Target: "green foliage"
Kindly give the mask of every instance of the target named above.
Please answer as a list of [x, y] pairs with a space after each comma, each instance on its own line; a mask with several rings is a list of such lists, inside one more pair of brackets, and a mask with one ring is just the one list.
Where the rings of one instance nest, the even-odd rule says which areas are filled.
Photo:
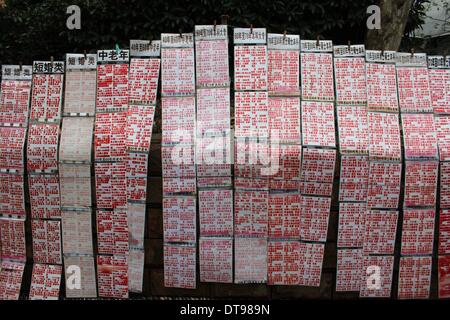
[[[231, 0], [206, 0], [181, 2], [172, 0], [6, 0], [6, 7], [0, 10], [0, 63], [30, 63], [34, 60], [47, 59], [52, 56], [59, 60], [67, 52], [93, 52], [101, 48], [112, 48], [117, 43], [122, 47], [128, 47], [129, 39], [150, 38], [159, 39], [161, 32], [185, 32], [192, 31], [195, 24], [212, 24], [215, 19], [219, 23], [221, 15], [226, 14], [230, 16], [228, 24], [234, 26], [265, 26], [271, 32], [299, 33], [304, 38], [316, 38], [318, 34], [325, 38], [333, 39], [337, 43], [346, 43], [350, 40], [354, 43], [363, 43], [366, 30], [367, 6], [378, 1], [370, 0], [349, 1], [345, 0], [265, 0], [253, 1]], [[81, 30], [67, 30], [66, 25], [66, 7], [73, 4], [79, 5], [81, 9]]]

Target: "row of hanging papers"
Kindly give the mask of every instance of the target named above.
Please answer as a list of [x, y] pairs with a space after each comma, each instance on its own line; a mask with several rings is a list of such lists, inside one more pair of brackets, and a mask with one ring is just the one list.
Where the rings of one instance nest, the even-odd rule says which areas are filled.
[[[230, 78], [228, 29], [226, 25], [196, 26], [194, 33], [161, 34], [161, 41], [131, 40], [129, 49], [98, 50], [97, 54], [67, 54], [64, 61], [34, 61], [33, 66], [3, 65], [0, 101], [0, 234], [1, 244], [0, 299], [19, 299], [26, 260], [34, 265], [28, 299], [91, 298], [98, 297], [129, 298], [129, 292], [142, 293], [144, 275], [146, 206], [151, 187], [147, 182], [152, 129], [157, 101], [161, 110], [161, 141], [164, 283], [166, 287], [196, 289], [199, 282], [282, 285], [320, 287], [325, 280], [322, 274], [324, 257], [335, 249], [328, 231], [332, 215], [337, 215], [337, 260], [335, 289], [339, 292], [359, 292], [360, 297], [397, 297], [401, 299], [429, 299], [433, 267], [437, 270], [439, 298], [450, 298], [450, 57], [368, 50], [362, 45], [335, 46], [328, 40], [300, 40], [299, 35], [267, 34], [265, 28], [233, 28], [234, 79]], [[31, 219], [32, 256], [26, 257], [25, 221]], [[332, 199], [338, 199], [338, 214], [332, 208]], [[398, 292], [393, 294], [395, 273]]]

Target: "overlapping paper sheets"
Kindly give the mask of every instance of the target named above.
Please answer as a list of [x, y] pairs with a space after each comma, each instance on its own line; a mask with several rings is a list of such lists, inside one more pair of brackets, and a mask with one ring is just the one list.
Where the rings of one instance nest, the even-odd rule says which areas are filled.
[[439, 298], [449, 298], [450, 296], [450, 285], [449, 287], [450, 279], [450, 256], [448, 255], [438, 256], [438, 294]]
[[98, 292], [99, 297], [124, 299], [128, 298], [129, 283], [128, 274], [128, 261], [129, 257], [126, 255], [97, 255], [97, 270]]
[[33, 80], [30, 113], [30, 120], [46, 122], [54, 122], [61, 119], [62, 99], [63, 94], [64, 72], [64, 62], [60, 61], [50, 62], [52, 61], [33, 61]]
[[196, 191], [195, 145], [196, 125], [196, 97], [194, 38], [193, 32], [185, 34], [161, 34], [161, 84], [162, 106], [162, 142], [161, 151], [163, 186], [163, 217], [164, 251], [164, 283], [166, 287], [174, 287], [196, 289], [196, 244], [197, 240]]
[[32, 70], [32, 66], [2, 65], [2, 76], [0, 100], [0, 126], [16, 126], [27, 127], [29, 110], [31, 88]]
[[0, 218], [0, 238], [1, 242], [0, 251], [0, 261], [11, 261], [24, 263], [26, 260], [25, 230], [25, 219]]
[[176, 244], [164, 243], [164, 285], [167, 287], [171, 287], [191, 289], [196, 289], [196, 245], [180, 244]]
[[70, 287], [66, 285], [66, 298], [96, 298], [97, 296], [96, 278], [95, 267], [95, 258], [92, 256], [64, 256], [65, 278], [65, 282], [67, 283], [71, 280], [70, 277], [71, 276], [70, 271], [73, 271], [70, 266], [76, 266], [80, 268], [80, 287], [76, 288]]
[[360, 291], [361, 280], [363, 272], [363, 254], [362, 249], [357, 248], [355, 249], [337, 249], [337, 260], [336, 283], [336, 292], [356, 291]]
[[[363, 269], [360, 288], [360, 297], [381, 298], [387, 298], [391, 297], [392, 284], [394, 264], [394, 255], [383, 255], [377, 256], [363, 255]], [[374, 278], [373, 273], [376, 272], [379, 278]], [[363, 272], [367, 270], [370, 272]]]
[[253, 238], [235, 237], [234, 242], [234, 263], [235, 265], [234, 282], [238, 284], [241, 283], [266, 283], [267, 279], [267, 271], [268, 263], [267, 265], [268, 248], [267, 239], [263, 238]]
[[0, 300], [18, 300], [19, 298], [21, 286], [25, 265], [24, 263], [20, 262], [2, 261], [0, 264]]
[[62, 269], [61, 265], [55, 265], [35, 263], [33, 267], [30, 292], [29, 297], [30, 300], [58, 300], [60, 288]]
[[199, 241], [200, 278], [200, 282], [209, 282], [232, 283], [233, 277], [233, 238], [211, 237], [201, 237]]
[[401, 257], [400, 260], [398, 286], [398, 299], [425, 299], [429, 298], [431, 281], [432, 263], [432, 257], [428, 256], [419, 256], [415, 257]]
[[61, 232], [61, 220], [51, 220], [33, 219], [31, 225], [32, 229], [33, 247], [33, 260], [35, 263], [56, 264], [62, 264]]
[[97, 58], [96, 54], [66, 54], [66, 75], [64, 97], [64, 105], [63, 116], [92, 116], [95, 114], [96, 98], [96, 87], [97, 75], [96, 71], [97, 67]]
[[402, 114], [401, 118], [403, 127], [403, 136], [405, 152], [405, 160], [424, 159], [438, 159], [437, 135], [434, 123], [434, 117], [432, 113], [424, 114]]
[[405, 208], [403, 213], [402, 236], [401, 255], [432, 255], [433, 250], [435, 219], [435, 209], [417, 209]]
[[127, 148], [127, 118], [129, 107], [129, 94], [130, 90], [129, 79], [130, 68], [128, 63], [130, 58], [129, 50], [112, 49], [110, 50], [98, 50], [96, 114], [94, 129], [94, 161], [96, 201], [97, 247], [98, 251], [97, 266], [98, 296], [103, 297], [128, 298], [129, 232], [127, 209], [127, 161], [128, 157]]

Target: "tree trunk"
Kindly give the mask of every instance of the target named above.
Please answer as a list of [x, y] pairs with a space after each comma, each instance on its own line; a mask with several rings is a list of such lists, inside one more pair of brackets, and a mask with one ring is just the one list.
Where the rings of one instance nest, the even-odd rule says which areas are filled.
[[398, 51], [407, 21], [411, 6], [412, 6], [413, 0], [381, 0], [379, 5], [381, 10], [380, 17], [381, 15], [381, 29], [368, 30], [366, 34], [366, 48], [374, 50], [391, 50]]

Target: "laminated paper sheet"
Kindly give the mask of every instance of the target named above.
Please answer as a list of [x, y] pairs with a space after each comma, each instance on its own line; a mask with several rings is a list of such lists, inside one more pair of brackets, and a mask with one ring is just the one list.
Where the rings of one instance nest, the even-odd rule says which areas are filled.
[[58, 265], [40, 264], [38, 263], [33, 265], [30, 294], [29, 296], [30, 300], [58, 300], [60, 288], [62, 271], [62, 267]]
[[432, 258], [427, 256], [423, 257], [401, 257], [400, 260], [399, 272], [398, 289], [398, 299], [428, 299], [430, 294], [431, 277], [432, 267]]
[[145, 153], [133, 153], [129, 152], [127, 158], [126, 176], [127, 182], [127, 201], [146, 201], [147, 197], [147, 186], [148, 164], [148, 159], [149, 155]]
[[299, 247], [300, 251], [300, 255], [299, 266], [300, 272], [299, 285], [304, 286], [319, 287], [321, 282], [321, 278], [323, 261], [324, 255], [325, 245], [320, 243], [305, 243], [301, 242]]
[[194, 177], [184, 177], [180, 178], [178, 177], [164, 178], [163, 176], [163, 194], [171, 194], [182, 193], [195, 194], [196, 192], [197, 185], [196, 184], [196, 178]]
[[234, 87], [236, 91], [263, 91], [268, 89], [268, 57], [267, 46], [263, 45], [258, 45], [254, 46], [250, 45], [239, 45], [234, 47]]
[[228, 43], [226, 26], [216, 26], [217, 31], [225, 36], [214, 38], [214, 36], [209, 38], [206, 36], [205, 40], [202, 39], [195, 42], [196, 68], [196, 78], [197, 86], [202, 87], [208, 87], [229, 86], [230, 80], [229, 71]]
[[197, 136], [198, 138], [208, 136], [221, 136], [230, 132], [230, 88], [206, 88], [197, 90]]
[[299, 50], [292, 50], [268, 49], [268, 91], [272, 94], [297, 95], [301, 92], [298, 91], [300, 86], [299, 79], [300, 68], [299, 63]]
[[128, 150], [140, 151], [145, 152], [149, 152], [150, 148], [155, 110], [155, 106], [130, 105], [128, 108], [127, 118], [126, 135], [126, 146]]
[[115, 162], [113, 163], [96, 163], [95, 165], [96, 195], [98, 208], [113, 209], [117, 207], [122, 207], [126, 206], [127, 200], [127, 195], [126, 190], [127, 186], [126, 175], [126, 162]]
[[144, 267], [145, 253], [144, 249], [131, 248], [129, 256], [128, 274], [129, 280], [129, 292], [142, 293], [142, 289], [144, 276]]
[[18, 174], [0, 173], [0, 211], [1, 215], [8, 216], [26, 217], [25, 205], [24, 184], [24, 175]]
[[364, 57], [334, 57], [334, 68], [336, 91], [336, 99], [338, 103], [349, 104], [363, 104], [367, 101], [366, 90], [366, 74], [365, 61]]
[[450, 254], [450, 210], [446, 209], [441, 209], [440, 211], [439, 224], [439, 232], [438, 249], [438, 253], [441, 255]]
[[69, 118], [67, 117], [63, 119], [63, 123], [61, 133], [59, 153], [59, 161], [72, 162], [91, 162], [91, 153], [93, 137], [94, 121], [94, 117], [77, 117]]
[[170, 287], [190, 289], [196, 289], [196, 246], [179, 245], [165, 244], [164, 247], [164, 283], [165, 287]]
[[61, 207], [88, 207], [92, 206], [91, 168], [91, 164], [68, 164], [64, 163], [59, 165], [59, 179], [61, 198]]
[[84, 210], [79, 210], [75, 211], [63, 210], [62, 213], [62, 221], [61, 219], [62, 230], [63, 252], [65, 256], [74, 254], [85, 255], [92, 255], [93, 253], [92, 217], [92, 212], [89, 208]]
[[434, 123], [434, 118], [433, 114], [402, 114], [403, 136], [405, 151], [405, 158], [409, 159], [430, 158], [437, 159], [438, 157], [437, 135]]
[[199, 190], [199, 196], [198, 194], [199, 203], [200, 235], [205, 237], [212, 236], [226, 236], [230, 237], [233, 236], [233, 191], [229, 189], [208, 189], [206, 190]]
[[301, 177], [300, 173], [302, 152], [302, 147], [299, 145], [286, 145], [282, 144], [272, 143], [270, 153], [271, 166], [269, 167], [270, 171], [269, 172], [271, 180], [271, 188], [274, 189], [273, 187], [276, 186], [276, 182], [273, 181], [276, 180], [280, 182], [281, 189], [284, 189], [282, 184], [290, 185], [290, 182], [299, 182]]
[[[96, 276], [95, 269], [95, 261], [93, 256], [64, 256], [65, 282], [66, 286], [65, 290], [66, 294], [66, 298], [96, 298], [97, 296]], [[72, 265], [80, 268], [81, 274], [81, 285], [80, 289], [74, 288], [68, 285], [71, 281], [70, 273]]]
[[173, 197], [167, 197], [163, 198], [163, 217], [164, 239], [165, 242], [177, 242], [196, 243], [196, 198], [191, 196], [175, 196]]
[[54, 264], [62, 264], [61, 232], [61, 224], [60, 220], [32, 220], [31, 226], [32, 230], [33, 261], [37, 263]]
[[440, 114], [450, 114], [450, 91], [449, 87], [450, 83], [450, 69], [428, 69], [429, 79], [430, 93], [431, 99], [431, 103], [435, 113]]
[[0, 265], [0, 300], [18, 300], [19, 298], [25, 265], [24, 263], [13, 262], [7, 261], [3, 261]]
[[0, 218], [0, 260], [6, 260], [18, 262], [25, 262], [26, 260], [25, 228], [25, 220], [19, 219]]
[[268, 271], [268, 285], [298, 285], [299, 283], [300, 271], [300, 242], [296, 241], [268, 241]]
[[32, 96], [31, 94], [30, 120], [46, 121], [51, 122], [58, 121], [61, 117], [61, 112], [64, 76], [63, 74], [34, 74], [33, 77]]
[[27, 149], [27, 167], [28, 171], [39, 172], [52, 172], [58, 170], [58, 150], [59, 134], [60, 132], [58, 124], [52, 124], [36, 123], [29, 126]]
[[232, 283], [233, 277], [233, 238], [217, 238], [207, 237], [205, 238], [200, 238], [199, 243], [200, 274], [200, 282], [206, 282]]
[[161, 148], [162, 176], [165, 177], [195, 177], [196, 173], [195, 158], [195, 145], [170, 145], [166, 146], [162, 145]]
[[446, 255], [448, 256], [439, 256], [438, 261], [438, 294], [439, 298], [449, 298], [450, 296], [450, 256]]
[[97, 255], [97, 270], [98, 292], [99, 297], [108, 298], [112, 298], [127, 299], [128, 297], [129, 286], [128, 269], [128, 256], [115, 255], [113, 256]]
[[133, 103], [140, 103], [148, 105], [155, 105], [156, 103], [159, 75], [160, 63], [160, 59], [152, 58], [153, 59], [139, 58], [132, 58], [130, 63], [129, 80], [129, 101]]
[[39, 174], [29, 174], [28, 179], [31, 211], [32, 218], [37, 219], [43, 219], [58, 218], [61, 216], [60, 207], [60, 192], [59, 179], [57, 174], [47, 174], [43, 175]]
[[268, 220], [268, 234], [269, 238], [280, 239], [285, 239], [289, 238], [294, 239], [300, 239], [300, 224], [301, 216], [300, 212], [301, 200], [301, 195], [298, 193], [274, 193], [269, 195]]
[[301, 144], [301, 138], [300, 99], [299, 97], [269, 97], [268, 102], [268, 116], [269, 122], [270, 138], [281, 143], [294, 143]]
[[396, 234], [399, 214], [398, 211], [371, 210], [366, 212], [364, 222], [364, 236], [363, 240], [364, 254], [394, 254], [394, 250], [396, 238]]
[[401, 112], [433, 112], [433, 108], [431, 103], [428, 70], [426, 67], [401, 67], [397, 66], [396, 71], [397, 71], [398, 91], [400, 108]]
[[[391, 297], [392, 280], [393, 276], [394, 260], [394, 256], [363, 256], [363, 266], [360, 289], [360, 297], [383, 298], [387, 298]], [[380, 275], [379, 280], [374, 277], [374, 272]]]
[[340, 174], [339, 201], [361, 201], [365, 202], [367, 198], [369, 175], [369, 159], [367, 156], [355, 155], [341, 155]]
[[439, 161], [450, 161], [450, 116], [443, 116], [441, 117], [435, 117], [434, 119], [436, 131], [438, 147], [439, 149]]
[[24, 149], [26, 133], [27, 132], [26, 128], [6, 127], [0, 127], [0, 171], [13, 172], [24, 172], [25, 159], [24, 158]]
[[435, 224], [435, 209], [406, 209], [405, 207], [403, 214], [401, 254], [404, 255], [431, 255], [433, 252], [434, 232]]
[[440, 165], [440, 207], [443, 208], [450, 208], [450, 162], [442, 162]]
[[1, 84], [0, 105], [0, 123], [15, 124], [26, 126], [28, 119], [31, 88], [31, 81], [26, 81], [8, 80], [4, 79]]
[[126, 156], [126, 144], [127, 138], [126, 134], [127, 120], [127, 112], [113, 112], [109, 113], [96, 113], [94, 136], [94, 153], [95, 161], [122, 161]]
[[166, 97], [162, 99], [162, 144], [164, 145], [181, 143], [186, 144], [194, 144], [195, 126], [195, 109], [196, 111], [195, 97]]
[[[145, 203], [131, 203], [131, 202], [127, 204], [128, 223], [129, 237], [129, 241], [130, 249], [135, 248], [144, 249], [144, 242], [145, 222], [145, 218], [146, 208]], [[135, 251], [136, 257], [139, 256]]]
[[235, 138], [242, 138], [248, 137], [259, 138], [267, 138], [269, 135], [268, 128], [269, 130], [268, 109], [268, 94], [264, 91], [259, 92], [235, 92]]
[[368, 112], [369, 138], [369, 155], [371, 160], [387, 160], [400, 161], [402, 157], [400, 136], [399, 117], [396, 113], [392, 113]]
[[235, 249], [234, 259], [235, 267], [234, 282], [238, 284], [241, 283], [266, 283], [267, 279], [267, 259], [268, 247], [267, 240], [263, 238], [245, 238], [235, 237], [234, 241]]
[[99, 64], [97, 67], [97, 88], [96, 111], [99, 112], [105, 112], [120, 111], [127, 110], [129, 94], [128, 81], [129, 66], [128, 63], [120, 63], [118, 64]]
[[267, 237], [268, 233], [268, 200], [269, 196], [268, 191], [244, 190], [236, 190], [234, 197], [234, 236], [246, 236]]
[[436, 206], [436, 199], [439, 163], [436, 161], [406, 161], [405, 166], [404, 200], [404, 205], [409, 207], [424, 206]]
[[195, 68], [194, 47], [177, 48], [165, 48], [163, 47], [161, 51], [161, 92], [162, 96], [186, 96], [195, 94]]
[[98, 253], [106, 255], [108, 254], [113, 255], [128, 255], [129, 251], [129, 231], [127, 210], [118, 210], [113, 211], [97, 210], [97, 235]]
[[224, 187], [231, 186], [232, 184], [232, 180], [231, 176], [227, 177], [198, 177], [197, 180], [197, 184], [198, 188], [211, 187]]
[[334, 104], [330, 102], [306, 101], [302, 101], [302, 131], [303, 145], [307, 146], [336, 147], [335, 129], [334, 108]]
[[306, 100], [315, 100], [330, 101], [334, 100], [334, 88], [333, 65], [333, 56], [331, 53], [317, 52], [301, 52], [301, 80], [302, 98]]
[[[270, 146], [267, 139], [253, 140], [255, 139], [235, 139], [234, 144], [234, 176], [237, 178], [268, 179], [270, 176], [269, 166], [270, 158]], [[235, 188], [237, 185], [237, 180], [235, 183]]]
[[339, 292], [360, 291], [361, 280], [363, 268], [363, 254], [362, 249], [338, 249], [337, 254], [337, 260], [336, 283], [336, 291]]
[[303, 196], [300, 210], [300, 240], [305, 241], [326, 242], [331, 204], [331, 198], [307, 196]]
[[94, 64], [94, 70], [83, 69], [71, 70], [66, 70], [66, 77], [64, 95], [64, 106], [63, 115], [95, 115], [96, 99], [96, 89], [97, 75]]
[[367, 204], [368, 202], [368, 208], [385, 208], [394, 209], [398, 207], [400, 194], [402, 163], [376, 162], [370, 162]]
[[367, 154], [369, 150], [369, 135], [367, 106], [363, 105], [339, 105], [337, 108], [338, 126], [339, 144], [340, 152], [343, 154]]
[[396, 69], [394, 64], [370, 63], [366, 63], [366, 76], [367, 98], [368, 111], [379, 111], [398, 112], [397, 80], [396, 75]]
[[336, 150], [328, 149], [324, 149], [304, 148], [303, 151], [302, 167], [301, 172], [301, 181], [302, 185], [300, 190], [302, 194], [316, 195], [321, 196], [331, 196], [333, 184], [336, 155]]
[[362, 248], [363, 246], [364, 233], [365, 219], [367, 207], [366, 203], [362, 202], [357, 203], [355, 202], [341, 202], [339, 205], [339, 212], [338, 233], [337, 248]]

